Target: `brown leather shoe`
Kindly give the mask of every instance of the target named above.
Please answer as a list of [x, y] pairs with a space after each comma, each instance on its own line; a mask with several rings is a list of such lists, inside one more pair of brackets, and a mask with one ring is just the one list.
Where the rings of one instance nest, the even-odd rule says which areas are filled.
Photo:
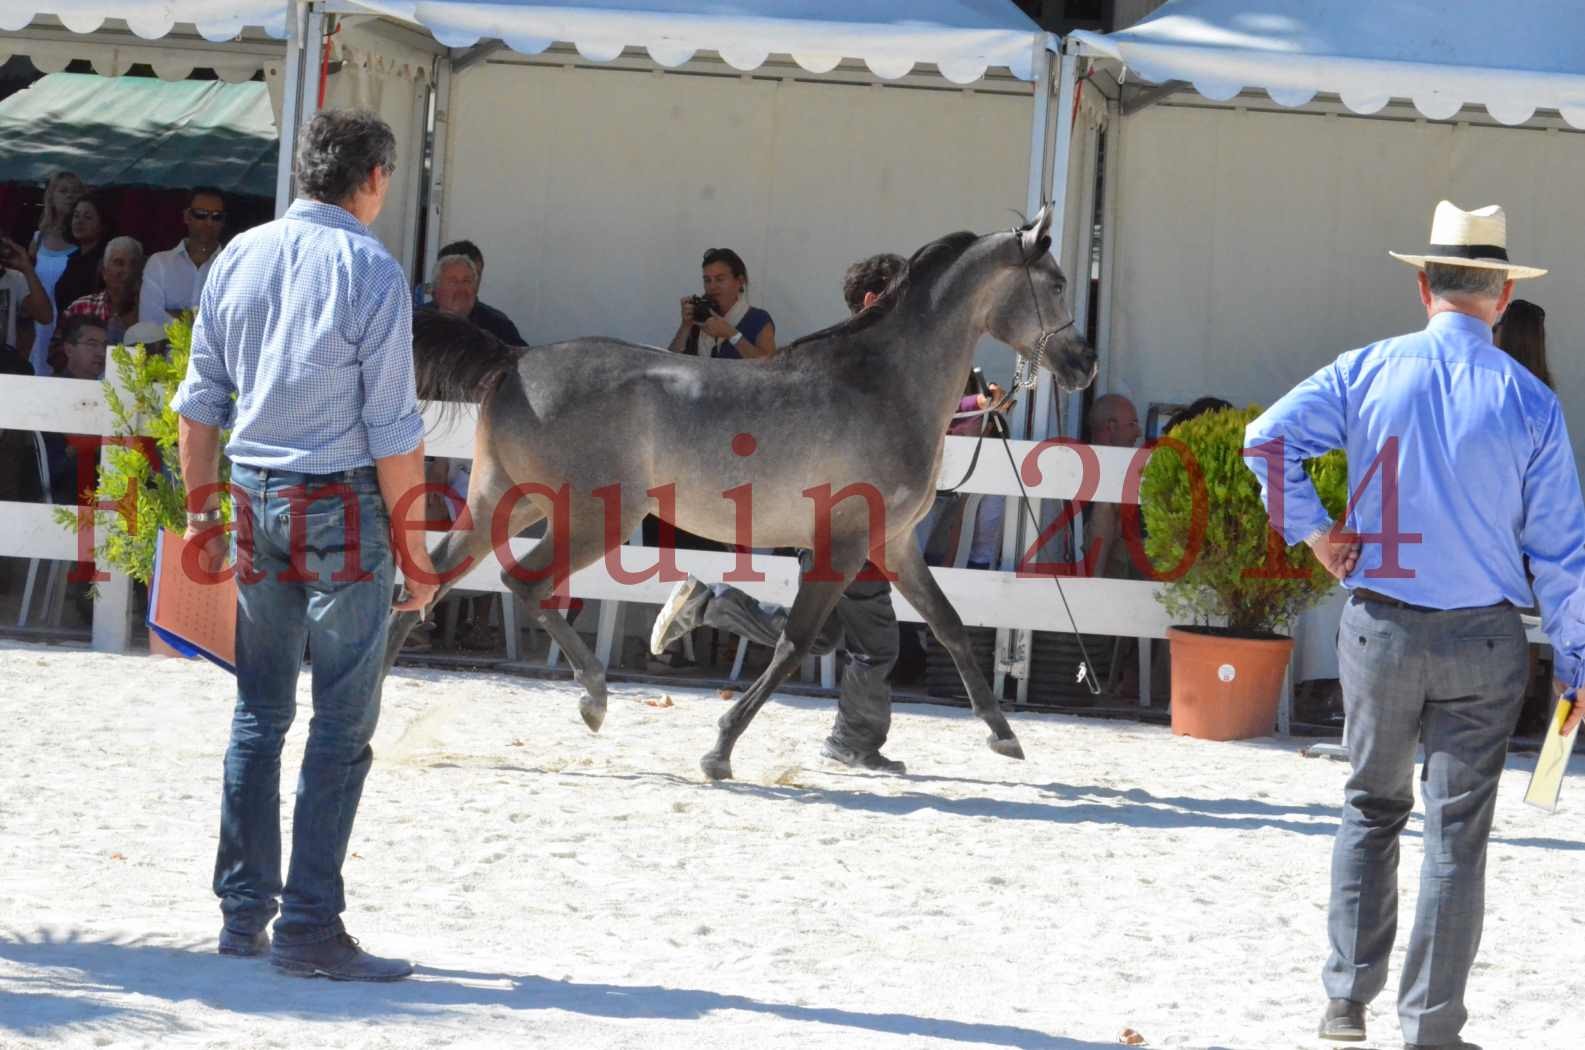
[[413, 964], [405, 960], [377, 957], [363, 950], [356, 939], [343, 932], [327, 940], [304, 945], [284, 945], [276, 942], [271, 952], [270, 961], [277, 970], [292, 976], [309, 977], [321, 976], [340, 981], [368, 981], [381, 982], [399, 980], [411, 975], [414, 969]]

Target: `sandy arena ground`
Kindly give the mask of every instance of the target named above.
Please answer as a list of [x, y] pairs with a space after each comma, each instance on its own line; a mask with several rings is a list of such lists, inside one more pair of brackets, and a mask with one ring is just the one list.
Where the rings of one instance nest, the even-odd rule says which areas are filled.
[[[1006, 761], [983, 747], [984, 728], [961, 710], [900, 706], [888, 752], [910, 763], [906, 777], [857, 774], [818, 758], [831, 704], [797, 699], [769, 704], [736, 750], [737, 783], [705, 785], [696, 767], [725, 705], [714, 691], [674, 690], [669, 708], [657, 687], [616, 685], [604, 733], [592, 737], [578, 718], [571, 684], [433, 671], [401, 671], [391, 682], [347, 871], [349, 929], [375, 951], [417, 959], [419, 977], [393, 985], [351, 985], [280, 977], [264, 961], [220, 959], [213, 951], [220, 918], [209, 888], [232, 679], [210, 665], [0, 643], [0, 1046], [510, 1048], [1003, 1048], [1099, 1050], [1134, 1028], [1154, 1047], [1278, 1050], [1316, 1047], [1328, 860], [1345, 766], [1299, 757], [1297, 743], [1212, 744], [1171, 737], [1166, 729], [1061, 717], [1015, 717], [1029, 761]], [[1578, 905], [1585, 836], [1585, 759], [1577, 759], [1556, 817], [1520, 803], [1534, 757], [1515, 756], [1504, 779], [1489, 864], [1488, 914], [1466, 1036], [1492, 1050], [1575, 1050], [1585, 1042], [1585, 1012], [1566, 993], [1585, 971], [1585, 913]], [[1404, 840], [1402, 914], [1412, 914], [1422, 844], [1418, 814]], [[1373, 1047], [1399, 1047], [1394, 981], [1372, 1011]], [[302, 714], [287, 749], [287, 812], [308, 719]]]

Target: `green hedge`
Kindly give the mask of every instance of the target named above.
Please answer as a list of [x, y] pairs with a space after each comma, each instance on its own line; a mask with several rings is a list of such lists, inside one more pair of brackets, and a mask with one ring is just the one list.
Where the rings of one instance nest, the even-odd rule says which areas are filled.
[[[1291, 623], [1297, 615], [1326, 596], [1336, 584], [1304, 543], [1288, 547], [1270, 526], [1252, 467], [1266, 471], [1267, 461], [1242, 456], [1245, 427], [1263, 410], [1254, 406], [1210, 412], [1175, 428], [1170, 436], [1183, 445], [1203, 476], [1203, 536], [1199, 550], [1184, 574], [1164, 586], [1161, 602], [1172, 615], [1193, 624], [1225, 626], [1238, 635], [1268, 635]], [[1157, 573], [1170, 573], [1184, 563], [1194, 525], [1194, 486], [1184, 454], [1164, 445], [1153, 453], [1143, 473], [1140, 501], [1146, 529], [1145, 552]], [[1345, 509], [1347, 497], [1347, 463], [1340, 449], [1305, 464], [1327, 511], [1336, 519]], [[1277, 548], [1276, 563], [1292, 576], [1249, 576], [1269, 564], [1271, 543]]]
[[[94, 513], [96, 561], [147, 585], [152, 577], [157, 533], [162, 528], [180, 531], [185, 528], [185, 487], [181, 479], [178, 455], [178, 416], [170, 403], [186, 373], [191, 344], [192, 318], [190, 312], [168, 323], [169, 351], [163, 355], [149, 353], [142, 347], [112, 347], [108, 359], [128, 397], [123, 399], [108, 379], [103, 384], [106, 400], [114, 420], [116, 437], [131, 438], [141, 434], [152, 439], [165, 468], [157, 472], [142, 448], [133, 443], [107, 446], [97, 469], [97, 483], [91, 502], [118, 507]], [[56, 510], [56, 520], [69, 529], [77, 529], [77, 509], [63, 507]], [[230, 520], [230, 498], [223, 494], [221, 504], [226, 521]], [[228, 467], [222, 455], [221, 481], [228, 481]]]

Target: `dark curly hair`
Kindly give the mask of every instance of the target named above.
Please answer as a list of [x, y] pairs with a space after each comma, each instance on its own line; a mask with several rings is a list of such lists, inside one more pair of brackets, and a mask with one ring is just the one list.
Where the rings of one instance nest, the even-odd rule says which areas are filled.
[[889, 253], [881, 253], [852, 264], [845, 272], [842, 285], [844, 299], [851, 312], [856, 313], [863, 307], [863, 301], [866, 293], [883, 294], [908, 264], [901, 256]]
[[1528, 300], [1516, 299], [1511, 301], [1494, 328], [1494, 342], [1527, 368], [1549, 387], [1553, 386], [1546, 355], [1545, 310]]
[[304, 196], [326, 203], [341, 204], [349, 200], [370, 176], [372, 169], [381, 168], [387, 176], [394, 170], [395, 139], [391, 127], [369, 110], [322, 110], [309, 123], [299, 138], [295, 172], [298, 188]]
[[741, 257], [734, 251], [728, 248], [711, 248], [704, 253], [701, 264], [701, 269], [717, 263], [725, 264], [733, 276], [742, 280], [747, 284], [748, 278], [745, 264]]

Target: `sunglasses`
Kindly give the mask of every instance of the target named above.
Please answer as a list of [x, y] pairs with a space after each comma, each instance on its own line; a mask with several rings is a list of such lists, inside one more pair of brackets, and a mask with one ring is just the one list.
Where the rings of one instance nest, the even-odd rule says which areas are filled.
[[212, 221], [219, 222], [224, 220], [226, 214], [224, 210], [209, 210], [194, 208], [189, 208], [187, 211], [189, 216], [198, 221]]

